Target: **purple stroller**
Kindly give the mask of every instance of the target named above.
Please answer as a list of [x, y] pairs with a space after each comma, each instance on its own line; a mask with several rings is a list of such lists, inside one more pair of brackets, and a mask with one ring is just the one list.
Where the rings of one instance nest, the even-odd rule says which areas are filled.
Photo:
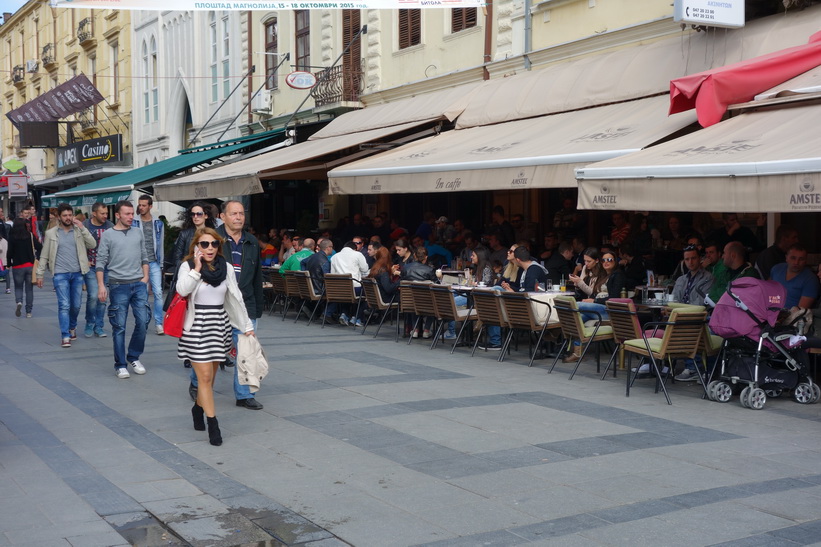
[[707, 387], [707, 398], [720, 402], [728, 402], [732, 397], [735, 386], [747, 384], [740, 392], [740, 402], [743, 406], [754, 409], [762, 409], [768, 397], [777, 397], [789, 390], [798, 403], [808, 404], [816, 402], [821, 398], [821, 389], [808, 375], [808, 355], [801, 348], [795, 327], [778, 325], [777, 321], [785, 301], [785, 288], [777, 282], [745, 277], [732, 282], [714, 309], [709, 323], [712, 331], [726, 340], [721, 354], [721, 365], [718, 379], [710, 382]]

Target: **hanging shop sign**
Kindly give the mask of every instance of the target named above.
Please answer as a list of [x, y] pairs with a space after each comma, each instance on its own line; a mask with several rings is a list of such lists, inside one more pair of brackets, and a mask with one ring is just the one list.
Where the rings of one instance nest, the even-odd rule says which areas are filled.
[[54, 122], [81, 111], [103, 101], [103, 97], [85, 75], [81, 74], [74, 78], [6, 113], [9, 120], [16, 126], [21, 123], [32, 122]]
[[297, 89], [312, 89], [317, 83], [317, 79], [313, 74], [303, 71], [295, 71], [288, 74], [285, 79], [287, 85], [292, 88]]
[[58, 173], [98, 164], [108, 164], [122, 161], [122, 136], [118, 134], [91, 140], [79, 141], [65, 147], [58, 148], [56, 158], [56, 169]]
[[308, 1], [304, 0], [254, 1], [227, 0], [221, 1], [178, 0], [50, 0], [51, 7], [102, 9], [163, 11], [168, 10], [225, 10], [230, 11], [308, 9], [403, 9], [483, 7], [485, 0], [398, 0]]
[[28, 193], [28, 175], [7, 175], [6, 177], [8, 185], [8, 195], [11, 197], [26, 197]]
[[745, 0], [674, 0], [674, 21], [682, 23], [712, 27], [733, 28], [740, 28], [745, 26]]

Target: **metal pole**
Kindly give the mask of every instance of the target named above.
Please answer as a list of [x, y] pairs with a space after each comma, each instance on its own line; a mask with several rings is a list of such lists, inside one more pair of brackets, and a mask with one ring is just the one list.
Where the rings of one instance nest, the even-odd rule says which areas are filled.
[[244, 82], [244, 78], [248, 77], [255, 72], [255, 65], [253, 65], [243, 79], [240, 79], [240, 81], [212, 114], [195, 136], [191, 139], [190, 144], [195, 145], [197, 138], [213, 119], [222, 107], [226, 104], [228, 100]]

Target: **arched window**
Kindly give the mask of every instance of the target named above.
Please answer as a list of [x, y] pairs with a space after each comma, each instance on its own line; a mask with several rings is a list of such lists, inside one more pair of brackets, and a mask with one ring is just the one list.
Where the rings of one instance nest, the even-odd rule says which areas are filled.
[[265, 22], [264, 26], [265, 32], [265, 59], [266, 89], [278, 89], [278, 77], [276, 69], [279, 62], [278, 49], [278, 19], [274, 17]]
[[155, 38], [152, 35], [150, 43], [150, 71], [152, 100], [153, 120], [155, 123], [159, 118], [158, 84], [158, 64], [157, 47]]
[[144, 123], [150, 123], [150, 82], [149, 78], [150, 72], [150, 68], [147, 42], [143, 40], [141, 48], [142, 63], [143, 97]]
[[215, 12], [211, 11], [209, 14], [209, 39], [211, 88], [211, 102], [215, 102], [218, 101], [218, 69], [217, 64], [218, 54], [217, 31], [216, 19]]

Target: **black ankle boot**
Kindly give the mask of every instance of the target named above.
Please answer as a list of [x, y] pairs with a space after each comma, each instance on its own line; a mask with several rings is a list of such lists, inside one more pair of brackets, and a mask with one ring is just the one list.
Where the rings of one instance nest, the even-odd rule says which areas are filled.
[[194, 429], [198, 431], [202, 431], [206, 430], [204, 416], [204, 412], [201, 406], [195, 403], [191, 410], [194, 424]]
[[216, 417], [207, 417], [207, 421], [209, 438], [210, 444], [216, 446], [220, 446], [222, 443], [221, 430], [220, 432], [218, 421]]

